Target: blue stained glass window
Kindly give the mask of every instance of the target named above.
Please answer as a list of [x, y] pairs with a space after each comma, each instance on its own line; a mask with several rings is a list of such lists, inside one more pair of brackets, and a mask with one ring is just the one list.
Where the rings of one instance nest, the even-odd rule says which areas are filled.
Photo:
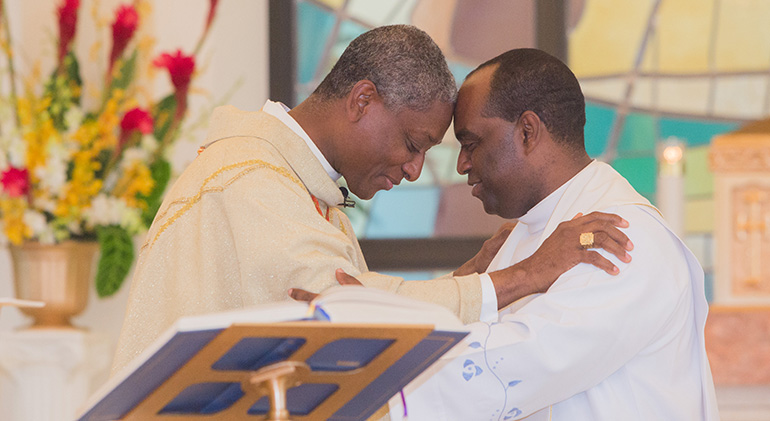
[[597, 157], [604, 153], [610, 135], [610, 131], [616, 114], [612, 108], [596, 104], [586, 103], [586, 123], [584, 132], [586, 149], [588, 154], [592, 157]]
[[335, 17], [333, 14], [307, 2], [298, 2], [297, 9], [297, 14], [298, 20], [297, 24], [298, 38], [297, 37], [298, 83], [303, 84], [311, 82], [314, 76], [324, 52], [324, 47], [329, 36], [335, 24]]
[[448, 66], [454, 77], [458, 87], [461, 85], [465, 78], [474, 68], [473, 66], [469, 66], [465, 64], [449, 61]]
[[668, 137], [673, 136], [686, 140], [689, 146], [702, 145], [706, 145], [710, 144], [712, 138], [717, 135], [735, 130], [739, 127], [739, 123], [732, 123], [714, 122], [699, 120], [688, 120], [672, 118], [660, 118], [660, 136], [664, 139]]
[[613, 161], [613, 166], [620, 174], [624, 176], [635, 189], [649, 200], [654, 202], [656, 189], [657, 171], [657, 161], [653, 154], [649, 156], [641, 156], [625, 158], [618, 158]]
[[630, 114], [626, 118], [618, 147], [618, 153], [629, 152], [633, 154], [640, 152], [650, 152], [654, 153], [656, 136], [655, 131], [655, 122], [652, 116], [645, 114]]
[[432, 236], [436, 218], [440, 196], [440, 189], [436, 187], [408, 187], [404, 186], [390, 191], [377, 193], [373, 199], [365, 236], [369, 238], [423, 238]]

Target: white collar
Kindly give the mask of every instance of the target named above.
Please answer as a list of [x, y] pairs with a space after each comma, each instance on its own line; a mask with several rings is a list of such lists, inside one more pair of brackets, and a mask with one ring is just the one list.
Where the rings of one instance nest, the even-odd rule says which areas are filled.
[[304, 140], [315, 157], [319, 160], [327, 174], [336, 182], [341, 176], [331, 165], [305, 131], [287, 112], [291, 109], [281, 102], [274, 102], [268, 99], [262, 109], [262, 111], [277, 118], [301, 138]]

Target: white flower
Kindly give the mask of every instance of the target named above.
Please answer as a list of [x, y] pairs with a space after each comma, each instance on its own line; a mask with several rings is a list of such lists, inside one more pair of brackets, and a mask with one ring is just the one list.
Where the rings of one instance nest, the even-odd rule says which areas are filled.
[[117, 225], [120, 221], [120, 204], [118, 199], [107, 196], [103, 194], [99, 194], [91, 201], [91, 207], [84, 210], [84, 216], [87, 226], [92, 228], [99, 225]]
[[140, 210], [130, 207], [121, 199], [107, 196], [103, 194], [99, 194], [92, 202], [90, 208], [84, 210], [84, 218], [88, 227], [93, 228], [97, 226], [119, 225], [131, 234], [135, 234], [141, 231], [142, 227], [141, 214]]
[[48, 145], [49, 152], [47, 161], [45, 166], [38, 167], [35, 171], [37, 177], [40, 179], [41, 187], [47, 189], [52, 192], [58, 192], [65, 184], [67, 180], [67, 175], [68, 157], [69, 153], [64, 145], [53, 142]]
[[79, 235], [82, 234], [82, 230], [80, 224], [76, 221], [72, 221], [67, 224], [67, 231], [75, 235]]
[[23, 139], [18, 135], [13, 135], [9, 140], [7, 147], [8, 156], [10, 165], [11, 165], [17, 168], [21, 168], [26, 167], [26, 152], [27, 146]]
[[50, 225], [47, 222], [45, 215], [40, 212], [32, 210], [28, 210], [24, 212], [23, 221], [33, 232], [33, 236], [38, 239], [42, 243], [47, 244], [51, 244], [55, 242], [54, 232]]
[[137, 209], [125, 207], [122, 212], [120, 225], [131, 235], [137, 234], [143, 231], [144, 227], [141, 216], [141, 211]]
[[33, 206], [38, 209], [53, 214], [57, 206], [56, 201], [49, 196], [44, 196], [42, 197], [35, 197], [33, 200]]
[[83, 120], [84, 115], [82, 111], [79, 107], [72, 105], [66, 112], [64, 116], [64, 121], [67, 128], [67, 134], [71, 134], [75, 132], [79, 128], [80, 124]]
[[148, 155], [153, 155], [159, 146], [159, 142], [154, 136], [153, 134], [146, 134], [142, 136], [140, 143], [140, 148], [147, 152]]
[[131, 147], [133, 148], [128, 148], [123, 151], [123, 156], [121, 165], [123, 168], [127, 168], [135, 164], [137, 161], [142, 162], [148, 162], [150, 158], [150, 153], [144, 149], [136, 147]]

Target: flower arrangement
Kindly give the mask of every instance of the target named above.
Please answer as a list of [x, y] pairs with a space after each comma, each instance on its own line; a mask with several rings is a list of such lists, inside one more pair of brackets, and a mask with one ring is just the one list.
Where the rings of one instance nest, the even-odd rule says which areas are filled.
[[144, 12], [149, 10], [149, 3], [138, 1], [117, 7], [111, 26], [111, 46], [102, 89], [95, 106], [86, 109], [78, 59], [71, 48], [77, 27], [80, 0], [63, 0], [58, 7], [58, 44], [56, 66], [44, 83], [20, 82], [15, 71], [8, 17], [0, 0], [0, 46], [5, 54], [7, 70], [0, 74], [11, 93], [0, 99], [0, 138], [0, 236], [15, 245], [30, 241], [54, 243], [70, 240], [98, 240], [101, 252], [96, 277], [96, 288], [99, 296], [109, 296], [117, 291], [128, 273], [134, 258], [132, 237], [146, 230], [154, 218], [171, 174], [171, 168], [165, 154], [176, 139], [187, 110], [188, 91], [195, 68], [195, 56], [207, 34], [215, 15], [217, 0], [210, 0], [209, 11], [201, 37], [193, 54], [188, 56], [180, 50], [158, 55], [150, 65], [167, 70], [175, 91], [157, 101], [144, 100], [136, 85], [140, 51], [147, 46], [134, 38]]

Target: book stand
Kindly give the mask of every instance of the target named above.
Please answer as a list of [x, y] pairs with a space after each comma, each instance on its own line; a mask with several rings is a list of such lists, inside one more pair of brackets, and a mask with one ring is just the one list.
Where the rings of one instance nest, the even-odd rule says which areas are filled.
[[281, 362], [272, 364], [250, 375], [243, 385], [244, 390], [256, 390], [257, 395], [264, 394], [269, 396], [270, 404], [270, 409], [267, 414], [266, 421], [290, 421], [290, 413], [288, 410], [286, 400], [286, 392], [291, 387], [299, 386], [304, 378], [309, 374], [310, 368], [307, 364], [297, 361], [283, 361]]
[[321, 323], [314, 321], [301, 321], [264, 324], [234, 324], [224, 329], [120, 419], [177, 421], [254, 419], [274, 421], [335, 420], [364, 420], [373, 414], [403, 387], [453, 346], [465, 333], [435, 331], [432, 325], [353, 324]]

